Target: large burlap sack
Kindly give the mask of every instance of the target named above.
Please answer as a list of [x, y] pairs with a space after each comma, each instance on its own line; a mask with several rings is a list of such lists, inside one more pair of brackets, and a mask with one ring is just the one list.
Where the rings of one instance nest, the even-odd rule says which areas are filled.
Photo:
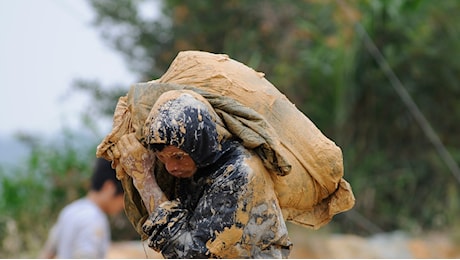
[[[116, 143], [122, 135], [134, 132], [139, 141], [143, 142], [145, 134], [141, 131], [150, 110], [159, 95], [169, 90], [186, 88], [196, 91], [207, 99], [223, 120], [224, 131], [228, 131], [242, 140], [245, 146], [256, 151], [271, 174], [284, 218], [289, 221], [316, 229], [328, 223], [335, 214], [348, 210], [354, 205], [354, 198], [349, 184], [342, 178], [343, 174], [342, 154], [340, 148], [321, 133], [319, 129], [264, 77], [262, 73], [258, 73], [243, 64], [229, 58], [228, 56], [195, 51], [180, 52], [166, 73], [159, 79], [150, 82], [136, 84], [132, 86], [127, 96], [121, 98], [115, 112], [113, 130], [98, 147], [97, 155], [113, 161], [117, 165], [116, 151], [113, 151]], [[145, 210], [135, 189], [126, 177], [123, 183], [128, 190], [127, 203], [127, 213], [134, 225], [139, 226], [145, 217]], [[118, 166], [117, 173], [121, 179], [122, 171]]]
[[332, 141], [322, 134], [320, 130], [275, 87], [259, 73], [239, 62], [231, 59], [226, 55], [195, 51], [185, 51], [179, 53], [166, 72], [157, 82], [162, 83], [173, 83], [193, 86], [204, 90], [208, 92], [233, 98], [243, 105], [251, 108], [260, 113], [273, 128], [278, 136], [281, 152], [292, 166], [288, 176], [272, 175], [280, 203], [286, 218], [297, 223], [311, 226], [315, 228], [329, 222], [333, 215], [350, 209], [354, 204], [354, 198], [350, 186], [343, 178], [343, 161], [341, 149]]

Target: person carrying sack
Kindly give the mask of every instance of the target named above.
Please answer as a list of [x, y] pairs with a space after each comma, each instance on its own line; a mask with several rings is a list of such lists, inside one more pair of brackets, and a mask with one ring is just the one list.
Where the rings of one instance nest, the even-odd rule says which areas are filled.
[[[225, 56], [201, 52], [189, 51], [180, 53], [167, 72], [160, 79], [132, 86], [127, 96], [120, 97], [114, 116], [114, 125], [112, 131], [98, 147], [97, 155], [110, 160], [125, 188], [125, 207], [128, 217], [143, 239], [149, 239], [149, 247], [162, 252], [165, 257], [222, 257], [226, 258], [261, 257], [288, 257], [291, 246], [283, 221], [289, 221], [316, 229], [328, 223], [335, 214], [348, 210], [355, 204], [350, 185], [343, 178], [342, 154], [339, 148], [322, 134], [307, 117], [300, 112], [259, 73]], [[178, 101], [182, 95], [193, 97], [189, 101], [197, 106], [193, 109]], [[205, 234], [193, 233], [200, 224], [210, 225]], [[295, 123], [297, 127], [285, 129], [285, 123]], [[177, 161], [185, 160], [188, 166], [183, 169]], [[212, 118], [205, 124], [203, 111]], [[173, 114], [162, 117], [166, 111]], [[230, 182], [228, 178], [235, 178], [236, 182]], [[253, 101], [247, 93], [252, 93]], [[271, 111], [267, 107], [276, 108]]]

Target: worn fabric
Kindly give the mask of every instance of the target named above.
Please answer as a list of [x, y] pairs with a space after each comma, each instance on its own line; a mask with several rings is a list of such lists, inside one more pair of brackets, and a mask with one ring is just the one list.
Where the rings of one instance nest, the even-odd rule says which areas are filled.
[[[290, 167], [287, 175], [281, 176], [277, 174], [272, 175], [278, 196], [285, 218], [295, 223], [316, 229], [328, 223], [335, 214], [348, 210], [353, 207], [355, 201], [351, 187], [348, 182], [344, 179], [342, 150], [336, 144], [322, 133], [307, 116], [298, 109], [273, 85], [262, 74], [224, 54], [216, 54], [200, 51], [182, 51], [175, 58], [166, 72], [154, 82], [191, 86], [219, 96], [231, 98], [245, 107], [251, 108], [263, 118], [274, 131], [266, 131], [274, 142], [277, 152]], [[238, 116], [229, 115], [238, 120]]]
[[[199, 96], [189, 91], [173, 91], [163, 94], [154, 106], [146, 122], [147, 134], [147, 145], [152, 149], [160, 150], [166, 145], [173, 145], [188, 153], [197, 164], [198, 170], [192, 178], [174, 178], [174, 192], [170, 194], [171, 200], [160, 205], [144, 225], [144, 230], [149, 236], [149, 246], [162, 253], [165, 258], [206, 258], [210, 257], [229, 258], [276, 258], [287, 257], [291, 246], [280, 208], [269, 175], [258, 158], [236, 140], [221, 139], [217, 131], [215, 119], [217, 115], [212, 115], [212, 107], [198, 100]], [[251, 163], [259, 164], [255, 168]]]
[[[205, 106], [207, 102], [203, 99], [198, 101], [199, 96], [190, 91], [170, 91], [163, 94], [153, 107], [145, 124], [144, 134], [147, 135], [146, 139], [147, 145], [163, 146], [174, 146], [188, 153], [195, 163], [197, 167], [202, 168], [215, 163], [219, 158], [221, 154], [222, 146], [219, 139], [221, 139], [217, 131], [216, 121], [217, 115], [212, 116], [210, 112], [211, 106]], [[163, 99], [166, 102], [162, 103]]]
[[[148, 82], [134, 84], [126, 95], [120, 98], [114, 114], [114, 126], [98, 147], [96, 155], [112, 161], [112, 165], [117, 168], [117, 175], [122, 181], [125, 191], [125, 204], [127, 215], [141, 236], [146, 239], [141, 226], [149, 216], [131, 179], [119, 165], [119, 153], [116, 147], [118, 140], [126, 134], [135, 133], [138, 140], [146, 145], [146, 135], [143, 128], [153, 105], [164, 92], [171, 90], [189, 89], [205, 97], [217, 114], [217, 131], [222, 136], [232, 136], [258, 156], [269, 173], [274, 185], [274, 189], [285, 220], [316, 229], [328, 224], [334, 215], [352, 208], [355, 200], [350, 186], [343, 176], [343, 164], [341, 149], [319, 131], [320, 130], [281, 93], [259, 73], [225, 55], [194, 51], [180, 52], [167, 71], [160, 79]], [[164, 193], [170, 194], [174, 189], [174, 181], [164, 172], [160, 165], [155, 165], [155, 176]]]
[[107, 216], [98, 206], [88, 199], [84, 198], [76, 201], [66, 206], [61, 212], [56, 223], [50, 231], [49, 237], [45, 246], [55, 253], [55, 257], [60, 259], [83, 258], [105, 258], [110, 244], [110, 228]]

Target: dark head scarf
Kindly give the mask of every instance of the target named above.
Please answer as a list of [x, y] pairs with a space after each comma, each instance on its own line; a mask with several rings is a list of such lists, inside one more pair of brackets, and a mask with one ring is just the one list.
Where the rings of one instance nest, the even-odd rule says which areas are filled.
[[159, 151], [169, 145], [174, 146], [188, 153], [194, 161], [198, 168], [205, 167], [217, 161], [222, 153], [221, 138], [218, 133], [216, 123], [217, 116], [212, 108], [204, 98], [195, 92], [186, 90], [175, 90], [166, 92], [160, 96], [154, 105], [145, 124], [144, 131], [147, 135], [147, 143], [151, 149]]

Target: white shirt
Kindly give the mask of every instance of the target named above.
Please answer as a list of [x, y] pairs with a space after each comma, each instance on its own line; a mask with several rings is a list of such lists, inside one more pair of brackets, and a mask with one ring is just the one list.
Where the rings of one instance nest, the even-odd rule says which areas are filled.
[[47, 247], [51, 248], [56, 254], [55, 258], [105, 258], [110, 242], [110, 228], [107, 216], [99, 207], [87, 198], [83, 198], [73, 202], [65, 207], [61, 212], [56, 223], [51, 230], [47, 243]]

